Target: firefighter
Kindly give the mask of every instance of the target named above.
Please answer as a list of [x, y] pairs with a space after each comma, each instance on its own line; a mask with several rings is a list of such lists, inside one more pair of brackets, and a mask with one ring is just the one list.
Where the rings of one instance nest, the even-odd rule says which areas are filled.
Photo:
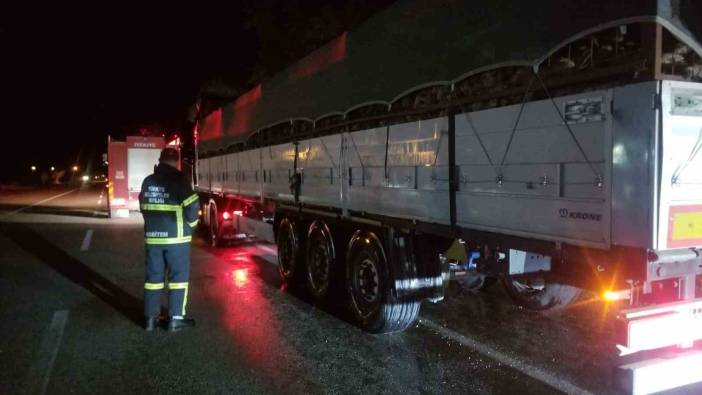
[[[146, 272], [144, 288], [144, 300], [145, 330], [151, 331], [158, 326], [161, 303], [161, 290], [168, 289], [168, 309], [169, 313], [168, 330], [172, 332], [195, 326], [195, 320], [186, 317], [186, 307], [188, 299], [190, 255], [192, 233], [198, 222], [198, 212], [199, 208], [198, 197], [193, 191], [185, 176], [177, 169], [179, 157], [178, 151], [172, 148], [164, 148], [160, 154], [159, 163], [154, 169], [154, 174], [150, 175], [143, 181], [139, 198], [140, 208], [144, 218], [146, 261]], [[168, 282], [164, 281], [168, 272]]]

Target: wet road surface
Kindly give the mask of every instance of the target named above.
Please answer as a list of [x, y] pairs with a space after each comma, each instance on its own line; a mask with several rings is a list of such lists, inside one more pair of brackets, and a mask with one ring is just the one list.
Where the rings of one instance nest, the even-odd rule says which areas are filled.
[[[444, 304], [423, 304], [420, 323], [402, 334], [371, 336], [350, 325], [335, 304], [323, 308], [310, 303], [300, 291], [282, 288], [275, 267], [275, 246], [248, 242], [227, 248], [213, 250], [197, 239], [193, 248], [188, 313], [198, 321], [196, 329], [174, 334], [164, 332], [146, 333], [140, 328], [144, 256], [141, 218], [105, 219], [105, 202], [101, 184], [81, 188], [0, 194], [0, 313], [0, 393], [296, 393], [514, 394], [587, 393], [618, 393], [612, 388], [611, 373], [616, 358], [610, 342], [611, 323], [599, 304], [585, 301], [555, 315], [534, 314], [512, 306], [498, 285], [478, 295], [453, 284]], [[676, 393], [702, 393], [698, 387], [685, 389]]]

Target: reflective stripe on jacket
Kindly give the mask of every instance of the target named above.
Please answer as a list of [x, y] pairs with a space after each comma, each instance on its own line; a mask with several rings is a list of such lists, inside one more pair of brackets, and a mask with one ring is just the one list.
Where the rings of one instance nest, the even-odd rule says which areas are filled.
[[154, 173], [144, 179], [139, 196], [140, 207], [144, 220], [145, 240], [146, 244], [157, 245], [187, 243], [191, 241], [193, 230], [198, 221], [199, 200], [197, 195], [193, 191], [190, 185], [182, 173], [174, 167], [164, 164], [159, 164], [155, 169]]

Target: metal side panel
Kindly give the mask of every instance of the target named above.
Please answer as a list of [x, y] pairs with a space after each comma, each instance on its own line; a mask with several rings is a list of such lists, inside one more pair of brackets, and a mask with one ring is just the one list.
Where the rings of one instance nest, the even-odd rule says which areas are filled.
[[238, 159], [239, 169], [241, 173], [239, 193], [244, 196], [251, 197], [260, 197], [261, 194], [260, 189], [261, 179], [263, 176], [261, 170], [261, 162], [259, 149], [244, 151], [238, 154]]
[[445, 224], [450, 224], [448, 176], [448, 117], [438, 118], [391, 126], [387, 128], [379, 128], [350, 133], [348, 145], [347, 160], [351, 177], [348, 196], [349, 209]]
[[340, 154], [341, 134], [322, 137], [300, 141], [298, 147], [298, 170], [302, 175], [301, 193], [299, 197], [300, 201], [305, 203], [326, 206], [340, 207], [340, 170], [339, 166]]
[[239, 184], [236, 175], [238, 171], [238, 163], [237, 156], [240, 154], [234, 153], [222, 156], [223, 161], [222, 184], [223, 192], [226, 193], [239, 194]]
[[213, 177], [212, 166], [212, 158], [208, 158], [207, 160], [206, 158], [206, 164], [205, 168], [206, 174], [205, 180], [206, 178], [206, 187], [208, 191], [212, 192], [212, 181]]
[[702, 247], [702, 84], [670, 81], [663, 81], [662, 86], [661, 106], [662, 118], [662, 146], [660, 180], [660, 195], [658, 237], [658, 249]]
[[290, 189], [290, 178], [293, 174], [295, 151], [295, 147], [293, 143], [287, 143], [278, 145], [262, 148], [262, 167], [266, 174], [263, 189], [264, 197], [282, 200], [294, 201], [294, 196]]
[[458, 224], [464, 227], [586, 245], [605, 247], [610, 244], [610, 208], [609, 204], [611, 141], [611, 116], [610, 112], [611, 92], [603, 90], [576, 95], [555, 98], [555, 102], [544, 100], [518, 105], [456, 115], [456, 163], [459, 169], [459, 188], [456, 199]]
[[197, 170], [198, 174], [197, 179], [197, 189], [201, 191], [209, 191], [209, 181], [208, 177], [209, 169], [209, 159], [205, 158], [206, 159], [198, 159], [197, 164]]
[[139, 194], [143, 182], [146, 177], [154, 172], [154, 168], [159, 162], [160, 149], [150, 148], [133, 148], [128, 146], [127, 151], [127, 185], [130, 198], [134, 194]]
[[223, 185], [222, 181], [222, 177], [224, 169], [224, 156], [218, 156], [210, 158], [210, 190], [214, 193], [222, 193], [222, 187]]
[[612, 177], [612, 244], [644, 248], [652, 248], [654, 223], [653, 208], [655, 182], [657, 119], [654, 103], [657, 82], [648, 82], [614, 88], [613, 117]]

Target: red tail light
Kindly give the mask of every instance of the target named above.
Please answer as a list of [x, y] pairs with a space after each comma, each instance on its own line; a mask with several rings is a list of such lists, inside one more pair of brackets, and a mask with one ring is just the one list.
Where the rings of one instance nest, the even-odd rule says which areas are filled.
[[227, 220], [231, 218], [231, 214], [227, 211], [224, 211], [222, 214], [222, 218], [225, 220]]

